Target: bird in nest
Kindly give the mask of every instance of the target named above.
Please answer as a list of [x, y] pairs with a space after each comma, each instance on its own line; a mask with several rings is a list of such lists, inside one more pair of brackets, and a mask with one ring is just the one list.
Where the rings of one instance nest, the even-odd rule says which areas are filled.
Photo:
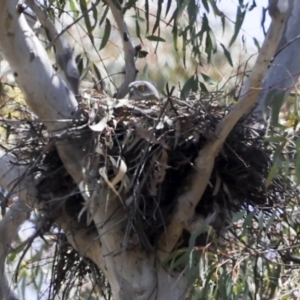
[[129, 84], [129, 96], [128, 98], [132, 100], [160, 100], [160, 97], [158, 92], [154, 85], [149, 82], [145, 81], [135, 81]]

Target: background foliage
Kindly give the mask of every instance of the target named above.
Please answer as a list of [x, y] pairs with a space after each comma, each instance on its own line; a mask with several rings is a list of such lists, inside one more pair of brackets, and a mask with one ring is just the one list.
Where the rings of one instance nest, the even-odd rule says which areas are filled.
[[[115, 4], [121, 6], [135, 44], [141, 44], [142, 48], [136, 58], [136, 66], [139, 71], [138, 78], [153, 81], [162, 93], [167, 82], [176, 86], [178, 95], [185, 96], [192, 92], [201, 92], [223, 91], [225, 104], [234, 102], [234, 87], [240, 86], [251, 65], [251, 52], [239, 51], [248, 47], [242, 34], [241, 29], [246, 14], [257, 9], [255, 1], [238, 1], [235, 18], [231, 19], [219, 9], [219, 1], [208, 0], [148, 1], [125, 0], [121, 3], [115, 0]], [[295, 196], [287, 207], [275, 207], [272, 211], [257, 207], [248, 207], [232, 216], [232, 224], [221, 238], [216, 235], [211, 227], [204, 225], [191, 237], [189, 246], [175, 253], [170, 258], [171, 268], [187, 268], [192, 290], [189, 299], [296, 299], [300, 297], [298, 265], [300, 261], [299, 254], [299, 199]], [[111, 14], [105, 2], [82, 0], [56, 1], [43, 1], [44, 8], [59, 29], [65, 31], [65, 35], [73, 46], [81, 76], [83, 90], [94, 88], [111, 94], [122, 79], [124, 62], [122, 44]], [[25, 299], [35, 294], [37, 299], [46, 299], [53, 294], [53, 282], [50, 282], [54, 255], [59, 249], [58, 245], [67, 246], [61, 238], [58, 228], [52, 228], [49, 235], [40, 238], [33, 234], [37, 216], [33, 214], [31, 219], [35, 222], [27, 222], [20, 230], [20, 240], [25, 241], [10, 254], [8, 261], [10, 274], [18, 277], [18, 288]], [[275, 108], [276, 130], [268, 132], [267, 139], [279, 150], [275, 152], [273, 159], [274, 164], [266, 183], [267, 187], [276, 174], [282, 175], [287, 180], [293, 180], [297, 184], [300, 179], [300, 160], [298, 156], [300, 140], [297, 136], [298, 113], [297, 96], [295, 92], [280, 114]], [[101, 274], [92, 269], [81, 270], [79, 258], [74, 258], [75, 266], [67, 269], [69, 281], [62, 283], [60, 292], [56, 295], [56, 299], [89, 299], [110, 298], [109, 286]], [[23, 113], [25, 104], [3, 59], [1, 63], [0, 104], [0, 118], [16, 120], [24, 118]], [[3, 148], [11, 148], [20, 142], [20, 138], [11, 134], [9, 126], [0, 126], [1, 143]], [[46, 34], [41, 27], [36, 26], [37, 33], [48, 49], [50, 57], [54, 58], [54, 50], [45, 38]], [[196, 237], [206, 231], [211, 239], [207, 246], [195, 247]], [[35, 23], [33, 16], [27, 11], [29, 21]], [[253, 43], [259, 51], [259, 41], [254, 38]], [[24, 136], [22, 140], [30, 139], [30, 136]], [[77, 256], [70, 250], [70, 256]], [[31, 118], [29, 112], [25, 118]], [[13, 272], [17, 266], [18, 273]]]

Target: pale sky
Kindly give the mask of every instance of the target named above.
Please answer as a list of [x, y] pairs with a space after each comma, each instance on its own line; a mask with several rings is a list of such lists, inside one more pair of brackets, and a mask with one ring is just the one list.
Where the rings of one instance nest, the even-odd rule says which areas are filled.
[[[262, 11], [263, 8], [267, 8], [268, 4], [268, 0], [256, 0], [257, 6], [251, 11], [247, 12], [244, 20], [242, 28], [246, 36], [250, 38], [255, 37], [261, 43], [264, 39], [264, 35], [261, 27]], [[224, 12], [227, 16], [233, 20], [235, 20], [236, 11], [238, 4], [238, 0], [221, 0], [218, 4], [219, 9]], [[267, 11], [266, 15], [265, 30], [267, 30], [270, 23], [270, 18]]]

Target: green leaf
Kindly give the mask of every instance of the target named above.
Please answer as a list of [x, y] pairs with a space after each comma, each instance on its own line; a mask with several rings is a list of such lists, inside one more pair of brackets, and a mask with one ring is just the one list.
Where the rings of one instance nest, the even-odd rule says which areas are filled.
[[204, 7], [207, 12], [208, 14], [209, 12], [209, 6], [207, 0], [202, 0], [202, 3]]
[[73, 18], [76, 19], [78, 18], [79, 13], [78, 9], [77, 4], [74, 0], [69, 0], [69, 4], [72, 12], [73, 14]]
[[146, 26], [146, 33], [150, 32], [149, 31], [149, 18], [150, 20], [149, 13], [149, 4], [148, 0], [145, 0], [145, 10]]
[[185, 254], [189, 251], [188, 250], [187, 248], [181, 248], [174, 251], [169, 255], [162, 261], [159, 264], [158, 262], [157, 268], [160, 268], [166, 265], [166, 264], [170, 264], [170, 267], [172, 263], [169, 262], [175, 261], [182, 256], [187, 255]]
[[188, 253], [189, 255], [188, 251], [185, 251], [183, 254], [177, 257], [175, 258], [177, 259], [173, 259], [170, 265], [170, 270], [172, 270], [176, 269], [176, 268], [181, 266], [181, 267], [186, 265], [189, 257]]
[[282, 106], [285, 99], [285, 91], [277, 91], [275, 95], [274, 97], [273, 95], [273, 99], [270, 99], [272, 108], [272, 116], [271, 118], [273, 127], [274, 126], [278, 126], [279, 122], [279, 114]]
[[189, 251], [187, 252], [191, 253], [193, 249], [196, 244], [196, 240], [198, 236], [209, 231], [210, 230], [210, 226], [205, 223], [201, 224], [198, 229], [194, 232], [192, 234], [189, 240], [189, 248], [188, 246]]
[[94, 37], [92, 32], [93, 30], [93, 28], [90, 21], [89, 14], [87, 12], [87, 4], [85, 0], [80, 0], [80, 6], [81, 10], [84, 15], [84, 19], [87, 31], [87, 33], [93, 45], [94, 45]]
[[243, 219], [243, 218], [245, 215], [245, 211], [241, 210], [243, 211], [240, 211], [234, 214], [232, 218], [232, 223], [234, 223], [242, 219]]
[[137, 18], [135, 22], [136, 28], [136, 35], [140, 40], [141, 42], [140, 30], [140, 26], [138, 21]]
[[260, 51], [260, 47], [261, 48], [259, 43], [257, 39], [254, 37], [253, 36], [253, 40], [255, 47], [256, 45], [257, 50]]
[[221, 16], [222, 30], [223, 35], [224, 34], [225, 28], [225, 16], [223, 15]]
[[126, 11], [131, 8], [135, 6], [137, 1], [138, 0], [131, 0], [127, 1], [123, 8], [123, 13], [124, 15]]
[[186, 30], [182, 32], [182, 47], [183, 63], [186, 68], [186, 54], [187, 38], [187, 30]]
[[267, 94], [263, 103], [262, 112], [262, 114], [265, 120], [268, 115], [269, 113], [268, 107], [270, 104], [273, 98], [274, 97], [275, 97], [277, 91], [275, 89], [271, 89], [273, 90], [270, 90]]
[[238, 35], [242, 25], [245, 17], [246, 11], [242, 11], [239, 6], [237, 9], [236, 20], [234, 29], [234, 33], [230, 41], [229, 46], [229, 47], [233, 44], [236, 39]]
[[[271, 275], [270, 273], [268, 277], [270, 280], [269, 286], [270, 292], [269, 296], [270, 298], [268, 299], [274, 299], [274, 297], [275, 293], [279, 286], [279, 282], [281, 273], [281, 265], [278, 264], [278, 265], [273, 264], [271, 270], [272, 270]], [[288, 299], [287, 297], [286, 299]]]
[[199, 35], [201, 38], [202, 39], [201, 35], [202, 35], [206, 32], [210, 31], [209, 22], [207, 17], [205, 13], [202, 18], [202, 24], [201, 29], [199, 33]]
[[95, 66], [97, 65], [93, 63], [92, 66], [94, 70], [97, 80], [98, 81], [102, 80], [102, 77], [100, 72], [97, 66]]
[[[183, 13], [186, 7], [189, 3], [190, 0], [183, 0], [183, 2], [177, 7], [178, 9], [176, 16], [176, 20], [179, 21], [179, 20], [181, 17], [181, 16]], [[181, 2], [176, 2], [179, 3]]]
[[208, 90], [203, 82], [199, 81], [201, 82], [199, 82], [201, 91], [205, 93], [208, 93]]
[[244, 222], [243, 223], [243, 228], [246, 229], [246, 227], [251, 225], [254, 214], [254, 212], [250, 212], [247, 216]]
[[273, 225], [275, 218], [276, 217], [277, 217], [278, 212], [276, 211], [274, 211], [271, 216], [268, 220], [266, 224], [265, 230], [267, 231], [265, 232], [269, 231], [270, 226]]
[[170, 9], [172, 2], [172, 0], [168, 0], [166, 10], [165, 17], [166, 17]]
[[151, 41], [161, 42], [165, 42], [165, 39], [161, 38], [160, 36], [150, 35], [151, 36], [146, 36], [147, 39]]
[[206, 83], [210, 85], [214, 85], [215, 83], [210, 77], [203, 73], [201, 73], [201, 75]]
[[[6, 129], [6, 139], [5, 137], [6, 141], [7, 141], [10, 135], [11, 131], [11, 125], [7, 124]], [[7, 119], [12, 119], [11, 112], [9, 112], [8, 115]]]
[[212, 32], [213, 31], [208, 31], [206, 35], [205, 50], [205, 51], [207, 54], [207, 59], [209, 63], [211, 59], [211, 55], [216, 52], [216, 43], [215, 38]]
[[224, 19], [224, 13], [218, 9], [217, 5], [215, 0], [209, 0], [209, 2], [214, 12], [214, 14], [220, 17], [223, 17]]
[[178, 52], [178, 31], [177, 26], [174, 26], [172, 31], [173, 35], [173, 42], [175, 51]]
[[269, 173], [265, 184], [265, 185], [267, 189], [270, 185], [272, 181], [278, 172], [278, 165], [274, 164], [276, 165], [273, 165]]
[[233, 65], [230, 53], [222, 43], [221, 42], [221, 46], [223, 50], [225, 56], [230, 65], [233, 67]]
[[106, 45], [110, 36], [111, 29], [111, 25], [109, 20], [110, 19], [106, 18], [105, 29], [104, 28], [104, 33], [101, 43], [99, 50], [103, 49]]
[[138, 52], [138, 58], [145, 58], [149, 53], [147, 51], [141, 50]]
[[161, 18], [161, 14], [162, 8], [163, 0], [158, 0], [158, 5], [156, 13], [156, 19], [155, 23], [153, 27], [152, 33], [153, 35], [159, 26]]
[[194, 25], [197, 20], [198, 12], [199, 12], [199, 8], [198, 3], [195, 2], [195, 0], [190, 0], [190, 2], [188, 4], [187, 9], [189, 21], [189, 25], [194, 29]]
[[198, 76], [196, 75], [194, 75], [188, 79], [184, 85], [181, 92], [181, 97], [182, 99], [186, 99], [191, 91], [192, 91], [196, 92], [198, 89]]
[[98, 17], [98, 13], [97, 8], [94, 4], [92, 7], [93, 18], [94, 20], [94, 25], [92, 25], [92, 31], [94, 30], [97, 24]]
[[109, 6], [107, 4], [103, 13], [99, 22], [99, 28], [101, 26], [106, 18], [107, 14], [109, 10]]
[[262, 210], [261, 209], [258, 215], [258, 221], [259, 229], [262, 230], [263, 230], [264, 224], [264, 215]]
[[76, 56], [75, 59], [78, 69], [80, 74], [82, 74], [83, 68], [83, 59], [81, 54], [80, 54]]

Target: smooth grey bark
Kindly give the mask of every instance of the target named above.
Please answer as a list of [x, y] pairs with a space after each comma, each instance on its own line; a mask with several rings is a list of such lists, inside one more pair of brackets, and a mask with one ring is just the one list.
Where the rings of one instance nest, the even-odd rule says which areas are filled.
[[195, 208], [201, 199], [207, 185], [213, 169], [216, 156], [218, 155], [227, 137], [240, 118], [251, 111], [257, 100], [268, 65], [276, 50], [280, 41], [284, 27], [284, 23], [289, 14], [287, 14], [288, 6], [286, 0], [274, 0], [270, 3], [274, 6], [270, 13], [272, 21], [265, 40], [261, 48], [248, 79], [243, 86], [238, 102], [224, 118], [219, 123], [214, 131], [215, 139], [208, 141], [204, 147], [199, 151], [198, 156], [194, 162], [196, 172], [191, 178], [189, 187], [185, 193], [179, 196], [177, 206], [177, 210], [166, 229], [166, 237], [160, 240], [159, 247], [165, 251], [159, 254], [163, 260], [170, 253], [176, 244], [181, 234], [184, 225], [187, 230], [194, 227], [191, 221], [198, 223], [197, 219], [193, 218], [195, 214]]
[[[26, 180], [21, 180], [19, 184], [15, 186], [14, 184], [22, 177], [26, 171], [25, 167], [15, 165], [13, 169], [10, 162], [16, 162], [16, 159], [6, 154], [2, 151], [0, 151], [0, 177], [1, 187], [11, 192], [11, 197], [15, 198], [15, 201], [0, 221], [0, 299], [5, 300], [14, 300], [18, 299], [11, 287], [11, 284], [7, 278], [5, 272], [5, 264], [6, 258], [11, 249], [11, 243], [17, 236], [19, 226], [26, 220], [27, 220], [31, 211], [31, 206], [34, 202], [35, 192], [31, 185], [27, 183], [34, 181], [33, 178], [27, 177]], [[27, 198], [27, 204], [19, 199], [23, 198]]]
[[[18, 0], [1, 0], [0, 5], [0, 45], [1, 51], [15, 73], [17, 83], [23, 92], [28, 105], [40, 120], [44, 121], [49, 133], [57, 138], [56, 145], [63, 163], [70, 174], [79, 185], [85, 180], [93, 185], [95, 180], [91, 178], [84, 178], [83, 171], [85, 157], [89, 152], [88, 145], [90, 141], [90, 137], [66, 138], [64, 136], [78, 115], [78, 104], [74, 95], [59, 75], [53, 69], [46, 52], [37, 38], [28, 25], [23, 14], [18, 11], [17, 6]], [[162, 268], [156, 269], [157, 258], [155, 254], [149, 254], [138, 247], [128, 252], [123, 244], [125, 240], [122, 224], [126, 218], [124, 214], [120, 213], [111, 221], [107, 222], [114, 213], [115, 206], [120, 205], [120, 201], [111, 195], [107, 207], [107, 197], [103, 197], [103, 193], [110, 194], [104, 189], [99, 189], [90, 199], [86, 199], [90, 210], [97, 206], [97, 210], [90, 212], [94, 215], [94, 220], [98, 227], [98, 236], [88, 236], [64, 216], [57, 220], [58, 224], [65, 230], [68, 239], [81, 254], [90, 257], [104, 273], [112, 288], [114, 300], [129, 299], [155, 299], [159, 300], [170, 299], [178, 299], [187, 292], [187, 283], [185, 277], [179, 272], [170, 272]], [[130, 70], [118, 93], [125, 94], [128, 87], [124, 86], [134, 79], [136, 74], [133, 57], [136, 52], [127, 36], [123, 39], [125, 55], [126, 59], [126, 70]], [[121, 32], [126, 32], [126, 26], [121, 14], [110, 0], [108, 2]], [[23, 190], [24, 195], [20, 195], [20, 199], [27, 203], [26, 191]], [[0, 167], [0, 181], [2, 186], [2, 171]], [[2, 228], [5, 228], [5, 222], [0, 221]], [[2, 261], [6, 257], [3, 251]], [[12, 165], [10, 170], [16, 170]], [[16, 227], [13, 233], [17, 233]], [[2, 234], [7, 235], [4, 230]], [[5, 284], [2, 276], [1, 280]]]
[[259, 119], [269, 117], [276, 100], [279, 101], [283, 104], [287, 98], [297, 82], [300, 74], [300, 1], [296, 0], [287, 0], [289, 3], [289, 12], [288, 10], [289, 17], [286, 22], [282, 37], [277, 49], [278, 54], [275, 57], [266, 73], [263, 83], [262, 90], [257, 100], [257, 105], [254, 111], [254, 115]]
[[[158, 256], [162, 262], [173, 250], [184, 227], [188, 228], [196, 228], [190, 222], [194, 215], [194, 208], [200, 200], [206, 186], [209, 177], [214, 164], [214, 160], [229, 133], [238, 120], [251, 108], [257, 98], [259, 89], [270, 59], [273, 55], [279, 41], [285, 14], [284, 5], [284, 0], [272, 0], [280, 15], [274, 16], [270, 30], [248, 82], [248, 90], [244, 90], [240, 102], [222, 121], [216, 129], [217, 139], [208, 143], [200, 152], [195, 162], [197, 171], [191, 182], [190, 189], [178, 198], [178, 208], [166, 231], [158, 242], [161, 250], [158, 254], [147, 253], [137, 246], [132, 251], [126, 251], [125, 240], [123, 228], [126, 218], [121, 208], [112, 220], [110, 217], [121, 203], [108, 189], [101, 187], [91, 197], [86, 199], [94, 220], [97, 225], [98, 236], [87, 237], [80, 229], [73, 226], [74, 231], [68, 230], [69, 224], [63, 215], [58, 222], [66, 232], [69, 240], [82, 255], [87, 255], [102, 269], [112, 288], [113, 296], [115, 300], [135, 299], [140, 300], [176, 300], [184, 297], [187, 291], [187, 282], [183, 273], [177, 272], [170, 272], [162, 268], [157, 269], [156, 263]], [[45, 124], [50, 133], [58, 137], [62, 136], [76, 117], [77, 102], [75, 97], [66, 84], [53, 69], [46, 52], [29, 27], [23, 15], [16, 11], [17, 0], [0, 0], [0, 46], [6, 59], [16, 73], [17, 81], [34, 113], [42, 120], [50, 120]], [[95, 183], [92, 178], [84, 178], [82, 170], [84, 158], [88, 151], [87, 145], [90, 139], [84, 145], [84, 139], [71, 140], [56, 143], [61, 158], [66, 168], [80, 187], [85, 179], [88, 185], [90, 181], [94, 189]], [[126, 62], [126, 69], [130, 71], [119, 91], [119, 95], [125, 93], [127, 88], [126, 84], [135, 78], [134, 49], [130, 41], [123, 39]], [[113, 1], [107, 1], [117, 22], [120, 32], [127, 30], [120, 10], [115, 7]], [[0, 167], [0, 183], [3, 174]], [[26, 202], [26, 197], [21, 196], [22, 200]]]

